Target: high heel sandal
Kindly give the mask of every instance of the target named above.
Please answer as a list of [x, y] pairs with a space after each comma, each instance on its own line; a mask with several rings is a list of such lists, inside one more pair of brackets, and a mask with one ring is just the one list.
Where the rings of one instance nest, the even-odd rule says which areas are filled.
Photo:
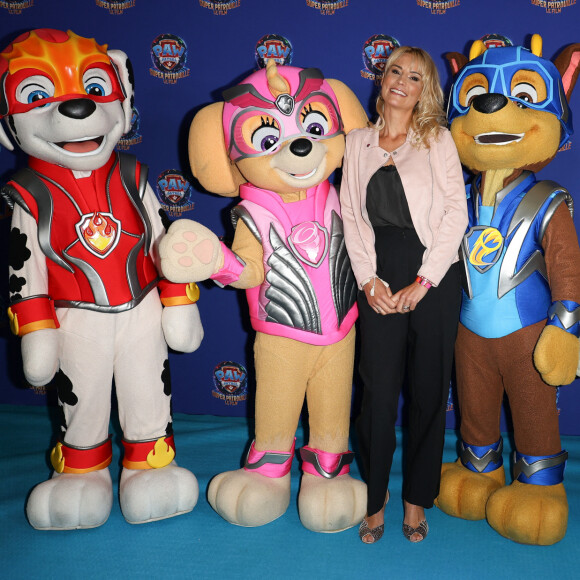
[[[422, 520], [417, 527], [414, 528], [407, 524], [403, 523], [402, 528], [403, 533], [407, 539], [413, 543], [417, 543], [422, 541], [426, 538], [429, 528], [426, 520]], [[412, 534], [418, 534], [422, 537], [420, 539], [415, 541], [411, 540]]]
[[[362, 521], [359, 528], [359, 536], [362, 542], [366, 544], [371, 544], [376, 542], [382, 538], [384, 531], [384, 522], [380, 525], [373, 528], [369, 528], [368, 523], [365, 516]], [[385, 508], [389, 500], [389, 493], [387, 490], [387, 495], [383, 509]], [[365, 541], [364, 538], [369, 535], [372, 537], [372, 541]]]

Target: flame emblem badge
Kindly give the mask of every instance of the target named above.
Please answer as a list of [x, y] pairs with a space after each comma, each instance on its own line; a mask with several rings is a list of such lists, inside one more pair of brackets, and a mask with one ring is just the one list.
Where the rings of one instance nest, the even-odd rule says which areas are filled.
[[80, 221], [75, 226], [79, 239], [90, 252], [100, 258], [104, 258], [108, 256], [116, 246], [120, 238], [121, 224], [111, 213], [104, 213], [96, 211], [90, 214], [86, 214], [82, 216]]

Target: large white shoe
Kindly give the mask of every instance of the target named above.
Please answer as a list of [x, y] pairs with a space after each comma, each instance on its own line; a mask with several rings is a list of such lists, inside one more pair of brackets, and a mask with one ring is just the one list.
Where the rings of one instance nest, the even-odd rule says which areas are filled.
[[290, 474], [277, 478], [272, 478], [256, 473], [241, 469], [222, 473], [214, 477], [210, 483], [208, 490], [208, 501], [215, 511], [223, 518], [230, 523], [245, 527], [255, 527], [267, 524], [283, 515], [287, 510], [290, 500]]
[[92, 528], [100, 526], [106, 522], [111, 511], [113, 498], [112, 483], [108, 468], [82, 474], [54, 473], [51, 479], [37, 485], [31, 493], [26, 506], [26, 511], [29, 522], [36, 530], [66, 530]]
[[302, 523], [306, 528], [312, 531], [326, 533], [340, 532], [359, 524], [362, 520], [366, 511], [367, 495], [366, 484], [345, 474], [331, 479], [315, 476], [305, 472], [302, 477], [298, 500], [299, 515]]
[[199, 493], [199, 487], [196, 477], [189, 471], [173, 462], [165, 467], [156, 469], [141, 470], [123, 469], [119, 488], [121, 509], [125, 518], [129, 523], [138, 524], [164, 519], [190, 512], [196, 505]]

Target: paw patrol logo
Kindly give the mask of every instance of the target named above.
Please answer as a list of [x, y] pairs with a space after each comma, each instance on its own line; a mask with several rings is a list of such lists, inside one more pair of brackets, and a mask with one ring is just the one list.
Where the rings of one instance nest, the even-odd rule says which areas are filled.
[[215, 0], [211, 1], [207, 0], [200, 0], [200, 7], [212, 10], [215, 15], [227, 15], [228, 11], [240, 6], [242, 0]]
[[417, 0], [417, 5], [424, 8], [428, 9], [433, 14], [441, 15], [446, 13], [448, 9], [454, 8], [460, 6], [460, 0], [448, 0], [444, 1], [426, 0]]
[[507, 37], [497, 34], [487, 34], [480, 39], [488, 50], [490, 48], [509, 47], [513, 46], [512, 41]]
[[348, 6], [348, 0], [337, 1], [329, 0], [306, 0], [306, 4], [310, 7], [320, 11], [321, 15], [333, 15], [336, 11], [340, 9]]
[[478, 272], [483, 273], [487, 271], [497, 263], [501, 256], [504, 244], [504, 239], [500, 232], [496, 229], [492, 227], [482, 226], [476, 226], [469, 231], [465, 238], [468, 249], [468, 260]]
[[269, 59], [273, 59], [277, 65], [290, 65], [292, 60], [293, 52], [292, 45], [288, 39], [282, 36], [274, 34], [268, 34], [259, 39], [255, 48], [255, 56], [257, 63], [260, 68], [265, 68]]
[[34, 6], [34, 0], [0, 0], [0, 8], [7, 9], [8, 13], [13, 15], [17, 15], [21, 14], [23, 10], [30, 8]]
[[383, 75], [386, 61], [394, 49], [399, 47], [400, 43], [394, 37], [382, 34], [378, 34], [370, 37], [365, 43], [363, 47], [363, 62], [366, 70], [361, 70], [361, 77], [380, 83]]
[[546, 0], [530, 0], [532, 5], [541, 7], [545, 9], [546, 13], [555, 14], [561, 13], [563, 9], [567, 8], [576, 4], [576, 0], [552, 0], [554, 1]]
[[109, 14], [114, 15], [118, 15], [122, 14], [126, 10], [134, 7], [136, 3], [136, 0], [95, 0], [97, 7], [103, 8], [108, 10]]
[[94, 212], [82, 216], [80, 221], [75, 226], [78, 237], [84, 246], [94, 255], [103, 259], [107, 257], [113, 250], [116, 246], [119, 240], [121, 231], [121, 223], [110, 213]]
[[164, 83], [169, 84], [174, 84], [180, 79], [189, 76], [190, 70], [185, 66], [187, 61], [187, 47], [184, 41], [178, 36], [171, 34], [162, 34], [155, 38], [151, 46], [151, 57], [155, 68], [150, 70], [151, 75], [163, 79]]
[[125, 135], [124, 134], [117, 144], [116, 148], [120, 150], [128, 150], [132, 146], [142, 142], [142, 136], [139, 131], [140, 131], [140, 116], [138, 111], [134, 106], [132, 109], [131, 128]]
[[158, 197], [163, 208], [171, 217], [179, 217], [183, 212], [192, 210], [195, 204], [191, 202], [192, 192], [192, 188], [191, 184], [180, 171], [173, 169], [169, 169], [160, 174], [157, 180], [157, 189]]
[[247, 399], [247, 371], [242, 365], [228, 360], [217, 365], [214, 370], [214, 382], [215, 390], [211, 392], [213, 396], [224, 401], [226, 405], [237, 405], [239, 402]]
[[288, 237], [288, 242], [293, 252], [299, 260], [312, 267], [317, 268], [320, 266], [326, 256], [328, 247], [328, 231], [316, 222], [305, 222], [294, 227]]

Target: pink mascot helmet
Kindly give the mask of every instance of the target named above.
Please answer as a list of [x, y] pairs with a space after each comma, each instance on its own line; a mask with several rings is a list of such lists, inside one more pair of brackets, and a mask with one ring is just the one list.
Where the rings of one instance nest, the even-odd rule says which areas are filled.
[[[327, 139], [345, 133], [336, 96], [329, 84], [324, 78], [320, 70], [313, 68], [304, 69], [290, 66], [262, 69], [252, 74], [241, 83], [224, 92], [223, 125], [226, 149], [231, 160], [236, 162], [241, 159], [274, 154], [284, 142], [299, 137], [315, 140]], [[280, 80], [287, 90], [280, 91]]]

